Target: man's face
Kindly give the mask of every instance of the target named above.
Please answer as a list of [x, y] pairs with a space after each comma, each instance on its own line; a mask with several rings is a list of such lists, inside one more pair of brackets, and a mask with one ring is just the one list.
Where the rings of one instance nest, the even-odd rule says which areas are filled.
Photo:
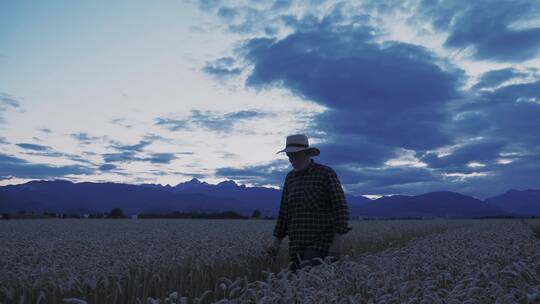
[[295, 170], [300, 170], [304, 168], [308, 165], [310, 160], [310, 156], [308, 150], [302, 150], [304, 151], [294, 152], [288, 152], [286, 153], [288, 157], [291, 164]]

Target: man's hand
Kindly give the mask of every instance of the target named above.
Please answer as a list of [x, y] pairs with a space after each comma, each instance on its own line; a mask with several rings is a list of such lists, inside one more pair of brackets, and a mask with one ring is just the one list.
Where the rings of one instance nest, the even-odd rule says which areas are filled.
[[279, 249], [281, 245], [282, 239], [275, 238], [273, 243], [271, 245], [264, 247], [264, 251], [267, 255], [273, 259], [275, 259], [277, 256], [279, 252]]
[[341, 235], [336, 233], [334, 236], [333, 242], [332, 243], [329, 249], [329, 253], [328, 251], [329, 256], [335, 257], [336, 258], [340, 258], [343, 253], [343, 239]]

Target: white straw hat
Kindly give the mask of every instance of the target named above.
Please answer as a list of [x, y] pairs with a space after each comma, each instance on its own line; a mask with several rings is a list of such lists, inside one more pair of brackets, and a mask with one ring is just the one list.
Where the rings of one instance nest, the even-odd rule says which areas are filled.
[[304, 150], [309, 150], [311, 156], [316, 156], [320, 154], [320, 150], [318, 148], [309, 146], [309, 142], [307, 136], [302, 134], [297, 134], [293, 135], [287, 136], [286, 141], [286, 148], [276, 153], [287, 152], [296, 152]]

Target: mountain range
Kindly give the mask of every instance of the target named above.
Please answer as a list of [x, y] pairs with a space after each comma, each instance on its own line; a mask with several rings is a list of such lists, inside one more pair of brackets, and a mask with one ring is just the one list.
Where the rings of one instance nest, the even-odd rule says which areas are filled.
[[[63, 180], [45, 181], [31, 181], [24, 184], [0, 186], [0, 213], [14, 213], [20, 211], [75, 213], [79, 214], [101, 212], [108, 212], [113, 208], [122, 208], [126, 214], [182, 212], [211, 212], [234, 211], [244, 215], [249, 215], [255, 210], [259, 210], [265, 215], [274, 216], [278, 213], [281, 194], [281, 190], [267, 187], [249, 187], [237, 184], [230, 180], [214, 185], [194, 179], [174, 186], [155, 184], [145, 184], [137, 185], [117, 183], [97, 183], [87, 182], [75, 183]], [[483, 200], [455, 192], [445, 191], [432, 192], [414, 196], [402, 195], [384, 196], [374, 200], [362, 196], [346, 195], [351, 216], [369, 218], [430, 218], [434, 217], [463, 218], [507, 216], [540, 216], [540, 190], [510, 190], [502, 194]]]

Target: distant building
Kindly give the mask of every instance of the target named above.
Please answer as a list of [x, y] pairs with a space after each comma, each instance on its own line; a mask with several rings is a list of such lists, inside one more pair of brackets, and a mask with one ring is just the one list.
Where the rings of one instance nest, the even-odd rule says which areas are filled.
[[131, 215], [131, 219], [138, 219], [138, 215]]
[[90, 216], [90, 214], [83, 214], [82, 217], [85, 218], [89, 218]]
[[0, 219], [2, 219], [4, 217], [3, 214], [0, 214]]

